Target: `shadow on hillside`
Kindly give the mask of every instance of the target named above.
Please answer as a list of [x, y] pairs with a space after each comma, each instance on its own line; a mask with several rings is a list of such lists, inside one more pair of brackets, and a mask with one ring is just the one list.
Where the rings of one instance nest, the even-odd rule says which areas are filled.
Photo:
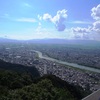
[[33, 77], [34, 78], [40, 77], [40, 75], [38, 71], [35, 67], [35, 66], [30, 67], [18, 64], [14, 64], [7, 62], [3, 62], [5, 61], [0, 60], [0, 69], [7, 70], [15, 71], [21, 73], [26, 73], [26, 72], [31, 74]]

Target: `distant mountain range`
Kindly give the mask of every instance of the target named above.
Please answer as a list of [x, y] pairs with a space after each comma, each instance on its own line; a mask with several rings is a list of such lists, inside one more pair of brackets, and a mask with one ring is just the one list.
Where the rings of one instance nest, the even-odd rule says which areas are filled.
[[0, 38], [0, 43], [3, 42], [18, 42], [18, 40], [11, 39], [5, 38]]
[[51, 44], [49, 43], [54, 44], [100, 44], [100, 41], [88, 40], [74, 40], [60, 39], [32, 39], [34, 40], [28, 40], [27, 42], [36, 43], [40, 43]]
[[74, 40], [60, 39], [53, 38], [51, 39], [39, 39], [25, 40], [17, 40], [4, 38], [0, 38], [0, 43], [5, 42], [9, 42], [7, 43], [11, 42], [9, 43], [14, 42], [20, 42], [33, 43], [46, 44], [78, 44], [81, 45], [79, 44], [92, 45], [100, 45], [100, 41], [90, 40]]

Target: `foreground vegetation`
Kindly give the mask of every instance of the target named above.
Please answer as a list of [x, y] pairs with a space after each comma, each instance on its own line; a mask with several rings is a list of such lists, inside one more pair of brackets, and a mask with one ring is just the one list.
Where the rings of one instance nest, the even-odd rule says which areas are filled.
[[[0, 61], [0, 100], [79, 100], [84, 97], [90, 93], [90, 91], [86, 91], [81, 88], [82, 87], [71, 85], [73, 84], [68, 84], [68, 83], [53, 75], [46, 75], [42, 77], [39, 77], [38, 71], [33, 67], [36, 70], [32, 70], [34, 71], [32, 72], [36, 74], [32, 74], [30, 68], [32, 67], [27, 67], [20, 65], [7, 63], [2, 61]], [[21, 67], [21, 71], [20, 69]], [[2, 66], [4, 67], [1, 67]]]

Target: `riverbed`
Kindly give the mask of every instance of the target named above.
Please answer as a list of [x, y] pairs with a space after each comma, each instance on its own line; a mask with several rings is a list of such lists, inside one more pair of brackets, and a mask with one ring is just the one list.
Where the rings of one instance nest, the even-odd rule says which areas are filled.
[[34, 50], [32, 50], [38, 54], [39, 58], [44, 59], [55, 62], [61, 64], [74, 67], [80, 69], [94, 72], [99, 73], [100, 73], [100, 69], [93, 68], [86, 66], [80, 65], [75, 63], [71, 63], [59, 60], [46, 56], [43, 55], [42, 52]]

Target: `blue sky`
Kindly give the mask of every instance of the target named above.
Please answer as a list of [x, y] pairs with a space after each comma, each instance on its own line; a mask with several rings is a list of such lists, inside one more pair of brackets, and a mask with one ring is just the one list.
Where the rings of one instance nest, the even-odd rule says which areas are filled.
[[28, 39], [47, 38], [56, 38], [75, 39], [87, 39], [100, 40], [100, 16], [100, 0], [0, 0], [0, 37], [3, 37], [17, 39]]

